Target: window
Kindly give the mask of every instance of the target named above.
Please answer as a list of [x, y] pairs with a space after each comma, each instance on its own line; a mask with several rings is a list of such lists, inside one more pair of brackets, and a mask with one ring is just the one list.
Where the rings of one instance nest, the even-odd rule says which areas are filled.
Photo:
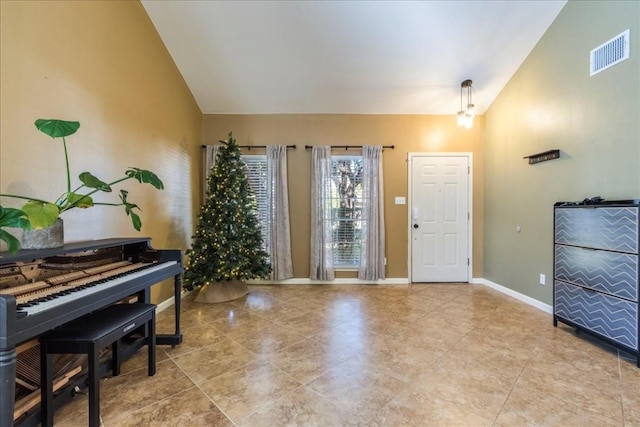
[[331, 219], [331, 227], [333, 231], [333, 265], [338, 268], [359, 268], [360, 260], [363, 224], [362, 209], [364, 200], [362, 190], [363, 162], [362, 156], [331, 156], [331, 189], [330, 193]]
[[269, 252], [270, 241], [269, 212], [267, 188], [268, 182], [267, 160], [266, 155], [242, 155], [241, 157], [246, 166], [246, 173], [249, 183], [255, 194], [258, 211], [258, 215], [262, 231], [263, 241], [263, 249], [267, 252]]

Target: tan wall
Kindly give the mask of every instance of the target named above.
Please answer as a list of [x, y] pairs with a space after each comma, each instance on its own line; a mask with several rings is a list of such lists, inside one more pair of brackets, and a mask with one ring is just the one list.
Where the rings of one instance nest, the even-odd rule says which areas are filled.
[[[111, 237], [151, 236], [154, 248], [187, 248], [199, 200], [192, 200], [192, 190], [199, 191], [198, 171], [191, 165], [199, 163], [202, 140], [202, 114], [141, 4], [133, 1], [1, 1], [0, 6], [0, 122], [0, 192], [11, 192], [54, 200], [66, 188], [63, 147], [35, 129], [33, 122], [38, 118], [56, 118], [81, 121], [81, 129], [67, 140], [73, 181], [81, 171], [89, 171], [107, 181], [121, 176], [130, 165], [157, 172], [167, 188], [162, 192], [132, 181], [126, 183], [132, 201], [140, 205], [143, 225], [141, 233], [134, 231], [122, 208], [96, 207], [84, 211], [74, 210], [64, 214], [66, 240], [71, 241]], [[173, 291], [166, 285], [154, 288], [152, 297], [156, 302], [166, 299]], [[116, 192], [109, 197], [96, 197], [103, 201], [118, 200]], [[21, 204], [2, 199], [3, 206], [17, 206]]]
[[288, 151], [290, 212], [294, 274], [297, 278], [309, 277], [310, 195], [310, 150], [305, 150], [303, 145], [395, 145], [395, 150], [385, 150], [383, 155], [387, 254], [387, 278], [407, 278], [408, 243], [407, 205], [395, 205], [394, 201], [397, 196], [407, 197], [407, 152], [473, 152], [474, 166], [473, 277], [482, 277], [483, 203], [483, 117], [478, 117], [472, 130], [457, 128], [454, 116], [394, 115], [311, 115], [204, 115], [204, 139], [206, 144], [214, 144], [232, 131], [239, 145], [296, 144], [298, 149]]
[[[520, 68], [486, 113], [485, 188], [485, 233], [484, 250], [484, 277], [492, 281], [548, 304], [552, 304], [553, 245], [553, 204], [558, 201], [578, 201], [588, 197], [599, 196], [612, 200], [640, 197], [640, 3], [617, 1], [569, 1]], [[631, 58], [594, 76], [589, 77], [589, 51], [629, 28], [631, 29]], [[561, 159], [529, 166], [521, 157], [550, 149], [561, 149]], [[547, 286], [538, 285], [540, 272], [547, 276]], [[515, 232], [519, 224], [522, 232]]]

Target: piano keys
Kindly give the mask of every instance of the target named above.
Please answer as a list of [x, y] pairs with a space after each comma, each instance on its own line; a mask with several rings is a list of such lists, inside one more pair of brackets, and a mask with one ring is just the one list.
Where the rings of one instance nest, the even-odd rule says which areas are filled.
[[4, 252], [0, 253], [0, 396], [0, 427], [9, 427], [13, 425], [13, 408], [15, 396], [16, 372], [16, 346], [37, 337], [41, 334], [89, 313], [135, 295], [139, 301], [149, 303], [151, 286], [166, 279], [173, 278], [175, 303], [175, 333], [157, 336], [156, 344], [178, 346], [182, 341], [180, 330], [180, 305], [182, 262], [182, 253], [178, 250], [156, 250], [150, 247], [150, 238], [123, 238], [71, 243], [59, 248], [36, 250], [22, 250], [13, 255]]

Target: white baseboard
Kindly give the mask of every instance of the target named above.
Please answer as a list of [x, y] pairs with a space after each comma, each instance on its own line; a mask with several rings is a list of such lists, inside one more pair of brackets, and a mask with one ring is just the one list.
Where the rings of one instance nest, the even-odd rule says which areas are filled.
[[248, 280], [246, 284], [257, 285], [302, 285], [325, 284], [368, 284], [391, 285], [404, 285], [409, 284], [408, 278], [389, 278], [381, 280], [373, 281], [360, 280], [356, 278], [337, 278], [333, 280], [324, 281], [322, 280], [312, 280], [308, 278], [293, 278], [279, 281], [261, 280]]
[[164, 310], [174, 305], [175, 301], [175, 297], [171, 297], [167, 299], [158, 304], [157, 305], [156, 309], [156, 313], [162, 312]]
[[[280, 284], [295, 285], [326, 284], [369, 284], [392, 285], [405, 285], [409, 284], [408, 278], [388, 278], [383, 280], [373, 281], [369, 281], [359, 280], [355, 278], [338, 278], [331, 281], [325, 281], [313, 280], [306, 278], [295, 278], [279, 281], [257, 280], [251, 280], [247, 281], [248, 284], [259, 285], [276, 285]], [[553, 314], [553, 307], [547, 304], [508, 288], [483, 278], [472, 278], [470, 283], [483, 285], [515, 298], [523, 302], [549, 314]], [[175, 301], [175, 297], [171, 297], [157, 305], [157, 312], [160, 312], [174, 305]], [[184, 296], [191, 292], [184, 292]]]
[[[157, 304], [156, 313], [162, 312], [164, 310], [171, 307], [175, 304], [175, 297], [171, 297]], [[181, 299], [195, 291], [192, 290], [182, 290], [181, 297]]]
[[547, 304], [508, 288], [483, 278], [473, 278], [471, 283], [477, 284], [481, 284], [488, 287], [515, 298], [523, 302], [549, 314], [553, 314], [553, 307]]

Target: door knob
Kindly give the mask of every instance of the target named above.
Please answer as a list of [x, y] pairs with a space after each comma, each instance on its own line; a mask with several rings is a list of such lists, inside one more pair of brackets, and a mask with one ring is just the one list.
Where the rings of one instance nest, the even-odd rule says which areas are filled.
[[414, 224], [413, 227], [414, 228], [416, 229], [420, 227], [419, 226], [418, 224]]

